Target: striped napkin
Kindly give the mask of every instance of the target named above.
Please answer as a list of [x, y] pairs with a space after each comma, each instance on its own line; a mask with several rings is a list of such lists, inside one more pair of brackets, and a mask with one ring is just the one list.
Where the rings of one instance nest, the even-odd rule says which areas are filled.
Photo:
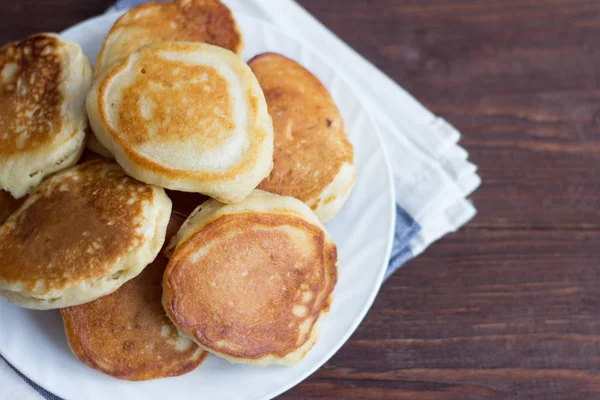
[[[338, 38], [293, 0], [222, 0], [235, 11], [268, 21], [314, 45], [324, 59], [334, 66], [341, 76], [361, 94], [383, 137], [393, 170], [397, 207], [394, 244], [385, 279], [406, 262], [421, 253], [432, 243], [447, 234], [455, 231], [469, 221], [477, 212], [467, 197], [481, 184], [476, 166], [469, 162], [467, 151], [458, 145], [460, 133], [443, 119], [434, 115], [393, 81]], [[32, 382], [0, 358], [0, 400], [42, 399], [61, 400]], [[146, 0], [119, 0], [108, 12], [121, 11]]]

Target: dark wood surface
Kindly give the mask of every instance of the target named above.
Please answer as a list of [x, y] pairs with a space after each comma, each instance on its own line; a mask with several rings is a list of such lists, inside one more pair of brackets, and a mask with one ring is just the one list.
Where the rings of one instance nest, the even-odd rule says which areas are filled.
[[[480, 213], [469, 226], [433, 245], [424, 255], [408, 263], [386, 283], [366, 319], [342, 350], [312, 377], [281, 397], [287, 399], [600, 399], [600, 123], [600, 1], [591, 0], [299, 0], [302, 5], [435, 112], [442, 115], [464, 133], [462, 142], [479, 168], [484, 184], [472, 197]], [[110, 0], [17, 0], [0, 2], [0, 41], [5, 42], [35, 31], [58, 30], [105, 10]]]

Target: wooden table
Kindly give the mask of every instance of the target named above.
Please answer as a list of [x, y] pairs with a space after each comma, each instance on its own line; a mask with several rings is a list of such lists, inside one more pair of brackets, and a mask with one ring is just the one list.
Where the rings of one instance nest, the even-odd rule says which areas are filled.
[[[600, 1], [591, 0], [299, 0], [315, 16], [434, 111], [443, 116], [463, 132], [462, 144], [470, 151], [472, 161], [478, 165], [484, 184], [472, 197], [480, 213], [469, 226], [433, 245], [425, 254], [407, 264], [387, 282], [362, 325], [338, 354], [312, 377], [282, 397], [288, 399], [600, 399], [600, 143]], [[7, 0], [0, 3], [0, 41], [5, 42], [40, 30], [59, 30], [108, 8], [110, 0]]]

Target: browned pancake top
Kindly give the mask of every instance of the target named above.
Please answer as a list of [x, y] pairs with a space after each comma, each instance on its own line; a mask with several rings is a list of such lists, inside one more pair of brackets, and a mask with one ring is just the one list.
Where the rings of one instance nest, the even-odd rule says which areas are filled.
[[253, 58], [249, 63], [264, 92], [274, 127], [274, 167], [270, 175], [261, 184], [259, 188], [270, 192], [294, 197], [308, 203], [315, 209], [316, 204], [310, 204], [311, 200], [317, 199], [321, 193], [335, 178], [345, 163], [353, 164], [353, 149], [347, 138], [341, 116], [328, 91], [315, 76], [296, 62], [278, 54], [266, 53]]
[[230, 10], [218, 0], [176, 0], [172, 3], [160, 3], [156, 2], [138, 5], [122, 16], [115, 24], [109, 33], [108, 38], [117, 33], [124, 36], [125, 40], [115, 38], [109, 49], [105, 43], [98, 58], [98, 70], [105, 68], [113, 62], [125, 57], [144, 45], [162, 41], [195, 41], [215, 45], [239, 53], [242, 47], [242, 39]]
[[118, 124], [121, 135], [126, 136], [132, 145], [141, 146], [150, 141], [159, 144], [164, 143], [168, 144], [174, 141], [184, 141], [191, 144], [196, 144], [195, 139], [201, 137], [202, 141], [199, 150], [206, 151], [216, 150], [234, 129], [232, 118], [232, 104], [228, 90], [229, 84], [214, 68], [203, 66], [192, 66], [180, 61], [169, 60], [148, 52], [143, 52], [137, 64], [141, 72], [133, 83], [123, 90], [123, 99]]
[[131, 249], [139, 246], [143, 234], [136, 231], [142, 219], [143, 201], [153, 201], [153, 192], [151, 187], [126, 176], [117, 164], [111, 161], [99, 160], [79, 165], [47, 180], [28, 197], [25, 203], [0, 229], [0, 280], [10, 285], [22, 282], [33, 295], [44, 295], [55, 289], [60, 290], [83, 281], [109, 275], [115, 263]]
[[63, 99], [59, 86], [64, 78], [64, 72], [61, 56], [64, 51], [58, 39], [50, 35], [36, 34], [20, 42], [9, 43], [0, 49], [0, 156], [31, 150], [51, 143], [62, 128], [61, 110]]
[[[160, 254], [155, 261], [144, 269], [142, 273], [125, 284], [115, 292], [87, 304], [66, 308], [61, 310], [69, 343], [77, 358], [90, 367], [117, 378], [131, 380], [144, 380], [181, 375], [194, 369], [202, 362], [205, 353], [194, 343], [180, 337], [175, 327], [167, 317], [161, 303], [163, 274], [168, 260]], [[182, 223], [182, 218], [174, 215], [169, 225], [168, 236], [175, 233], [177, 228]]]
[[329, 307], [329, 300], [337, 278], [335, 245], [327, 241], [323, 231], [298, 217], [278, 214], [252, 213], [222, 216], [211, 222], [178, 246], [170, 261], [163, 283], [166, 296], [163, 300], [168, 315], [181, 329], [207, 348], [233, 357], [256, 359], [269, 355], [286, 356], [301, 347], [309, 338], [314, 324], [321, 313]]

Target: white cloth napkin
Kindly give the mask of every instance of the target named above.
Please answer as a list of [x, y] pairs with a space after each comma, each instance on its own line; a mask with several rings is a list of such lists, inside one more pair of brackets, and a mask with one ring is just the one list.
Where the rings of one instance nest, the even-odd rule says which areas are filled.
[[[276, 24], [301, 40], [334, 66], [347, 82], [354, 86], [355, 91], [360, 94], [379, 128], [384, 140], [393, 171], [398, 207], [420, 225], [420, 230], [407, 235], [407, 244], [397, 237], [395, 251], [404, 252], [399, 261], [391, 265], [391, 273], [405, 261], [419, 254], [433, 242], [450, 232], [457, 230], [474, 216], [477, 211], [466, 197], [480, 185], [480, 179], [476, 172], [477, 167], [468, 161], [468, 153], [457, 144], [461, 134], [443, 119], [435, 116], [393, 81], [334, 35], [293, 0], [223, 0], [232, 9]], [[28, 383], [0, 358], [0, 400], [49, 399], [54, 397]]]

